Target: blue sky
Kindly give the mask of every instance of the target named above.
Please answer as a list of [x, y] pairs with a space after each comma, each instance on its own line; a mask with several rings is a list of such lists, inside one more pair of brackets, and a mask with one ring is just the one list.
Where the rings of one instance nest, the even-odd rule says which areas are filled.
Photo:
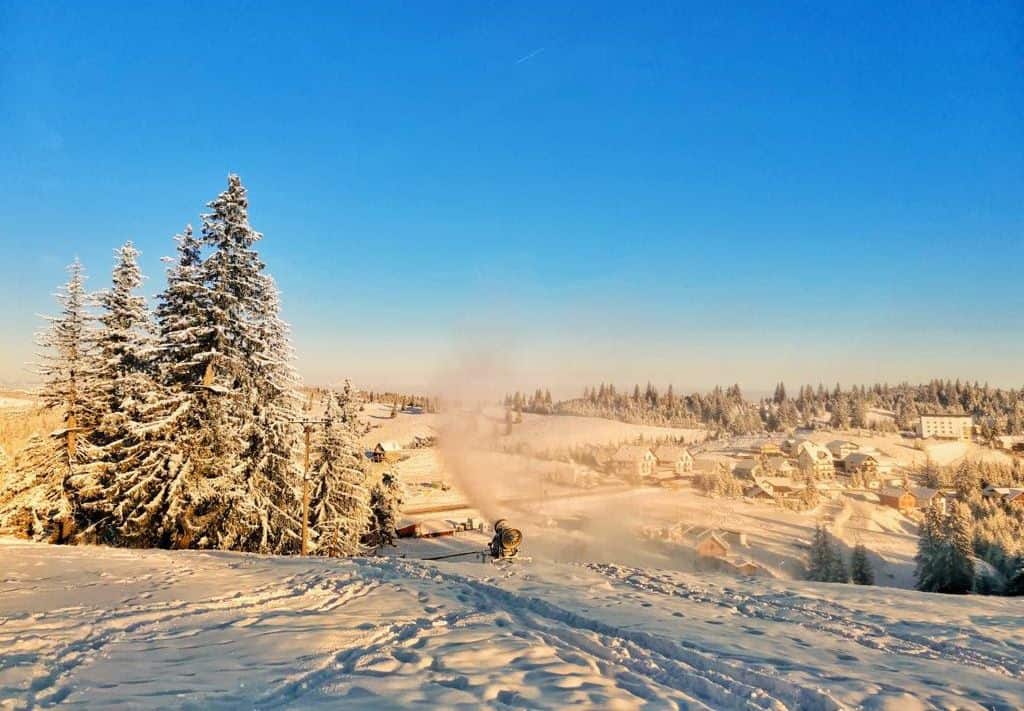
[[96, 288], [105, 285], [113, 247], [130, 238], [142, 249], [151, 295], [163, 285], [161, 257], [173, 252], [172, 238], [237, 171], [250, 190], [252, 223], [267, 236], [261, 249], [283, 292], [285, 316], [293, 324], [299, 369], [310, 382], [330, 382], [348, 375], [364, 386], [439, 387], [470, 371], [487, 383], [572, 389], [595, 380], [673, 382], [684, 389], [737, 381], [747, 386], [960, 377], [1019, 387], [1024, 381], [1024, 241], [1024, 12], [1018, 3], [766, 4], [603, 3], [314, 3], [6, 3], [0, 12], [0, 380], [25, 381], [36, 314], [52, 310], [50, 295], [75, 255], [85, 262]]

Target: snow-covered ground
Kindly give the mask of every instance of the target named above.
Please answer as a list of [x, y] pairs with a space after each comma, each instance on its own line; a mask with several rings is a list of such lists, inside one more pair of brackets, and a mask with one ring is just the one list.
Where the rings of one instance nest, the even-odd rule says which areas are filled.
[[506, 568], [479, 563], [433, 563], [408, 559], [315, 560], [220, 553], [123, 550], [1, 542], [0, 556], [0, 708], [33, 708], [56, 704], [84, 708], [452, 708], [618, 708], [809, 709], [1020, 708], [1024, 701], [1024, 625], [1016, 599], [928, 595], [902, 590], [729, 578], [599, 564], [579, 565], [525, 562]]
[[672, 439], [694, 442], [702, 441], [707, 434], [707, 430], [637, 425], [597, 417], [557, 416], [522, 413], [522, 422], [514, 426], [511, 433], [506, 436], [505, 409], [498, 407], [489, 407], [478, 413], [456, 413], [448, 416], [428, 413], [413, 414], [401, 411], [392, 419], [390, 405], [382, 403], [365, 403], [361, 416], [372, 428], [363, 439], [365, 445], [372, 446], [380, 440], [394, 440], [405, 446], [415, 437], [436, 436], [447, 427], [464, 426], [471, 421], [479, 438], [493, 434], [500, 437], [500, 444], [511, 448], [524, 443], [536, 450], [563, 448], [587, 444], [607, 445], [633, 441], [642, 436], [649, 441]]

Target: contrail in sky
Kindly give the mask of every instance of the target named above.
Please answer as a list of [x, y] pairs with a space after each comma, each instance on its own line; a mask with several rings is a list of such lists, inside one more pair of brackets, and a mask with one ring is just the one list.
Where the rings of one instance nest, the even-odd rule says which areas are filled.
[[536, 49], [520, 58], [514, 63], [520, 64], [530, 60], [544, 51], [543, 47]]

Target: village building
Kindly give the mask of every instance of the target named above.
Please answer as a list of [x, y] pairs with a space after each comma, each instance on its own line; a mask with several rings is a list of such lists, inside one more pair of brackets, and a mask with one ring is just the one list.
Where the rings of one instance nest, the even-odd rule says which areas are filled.
[[676, 475], [680, 475], [693, 472], [694, 462], [693, 458], [687, 449], [683, 447], [667, 445], [661, 445], [654, 452], [655, 458], [659, 467], [670, 468]]
[[905, 489], [899, 488], [882, 488], [878, 494], [879, 500], [882, 505], [891, 507], [897, 509], [900, 513], [909, 514], [917, 508], [917, 500], [913, 493]]
[[753, 481], [765, 475], [764, 467], [757, 459], [744, 459], [737, 461], [732, 471], [734, 477], [744, 480]]
[[907, 484], [907, 480], [902, 476], [898, 474], [889, 474], [885, 475], [879, 474], [876, 480], [880, 488], [904, 488]]
[[825, 445], [832, 455], [836, 463], [846, 459], [846, 457], [860, 449], [860, 446], [856, 443], [844, 440], [833, 440]]
[[1024, 506], [1024, 489], [1020, 488], [1006, 487], [998, 487], [990, 485], [984, 488], [982, 492], [983, 496], [990, 499], [995, 499], [1014, 506]]
[[812, 442], [803, 442], [797, 448], [799, 453], [797, 457], [798, 467], [801, 472], [810, 473], [817, 478], [831, 478], [836, 471], [831, 452], [823, 447]]
[[757, 450], [760, 455], [764, 457], [777, 456], [782, 454], [782, 451], [778, 443], [770, 440], [762, 443]]
[[878, 495], [881, 504], [895, 508], [905, 515], [914, 511], [926, 509], [934, 505], [938, 507], [941, 513], [945, 514], [947, 507], [947, 498], [941, 491], [925, 487], [905, 487], [901, 488], [891, 487], [886, 487], [879, 490]]
[[637, 445], [622, 445], [615, 453], [611, 461], [611, 467], [615, 474], [630, 479], [638, 480], [651, 475], [656, 463], [656, 458], [649, 448]]
[[793, 440], [793, 444], [789, 448], [789, 453], [791, 457], [798, 458], [803, 451], [810, 450], [815, 450], [820, 447], [817, 443], [805, 438], [801, 438], [799, 439]]
[[875, 459], [876, 463], [876, 469], [880, 478], [883, 480], [894, 475], [897, 467], [897, 460], [892, 457], [875, 451], [872, 455]]
[[993, 442], [996, 448], [1006, 451], [1013, 452], [1024, 452], [1024, 435], [1002, 435], [994, 438]]
[[866, 409], [865, 418], [865, 424], [869, 427], [878, 427], [882, 426], [895, 427], [896, 413], [893, 411], [875, 407], [870, 407]]
[[996, 499], [1001, 499], [1008, 494], [1015, 490], [1010, 487], [999, 487], [991, 485], [987, 485], [982, 489], [982, 494], [985, 498]]
[[918, 425], [918, 435], [924, 439], [932, 438], [943, 439], [970, 440], [973, 433], [973, 418], [969, 415], [921, 415]]
[[765, 501], [775, 501], [773, 486], [769, 482], [762, 480], [757, 480], [752, 486], [748, 487], [744, 490], [744, 496], [749, 499]]
[[729, 554], [730, 548], [729, 544], [715, 531], [707, 531], [699, 539], [695, 547], [695, 550], [698, 556], [704, 558], [714, 558], [723, 559]]
[[866, 481], [870, 481], [877, 478], [878, 470], [878, 462], [874, 455], [864, 452], [853, 452], [843, 459], [843, 470], [847, 476], [851, 476], [859, 475]]
[[379, 463], [384, 462], [392, 463], [398, 460], [401, 456], [402, 448], [400, 444], [394, 441], [381, 441], [377, 443], [372, 451], [372, 460]]
[[773, 475], [787, 477], [791, 477], [797, 470], [797, 468], [790, 459], [782, 456], [769, 457], [765, 464], [765, 469]]
[[914, 487], [909, 489], [915, 497], [917, 508], [923, 510], [933, 506], [937, 506], [940, 512], [945, 514], [947, 510], [947, 498], [941, 491], [925, 487]]
[[769, 485], [772, 494], [779, 495], [784, 495], [797, 493], [807, 488], [804, 483], [794, 481], [791, 477], [771, 476], [760, 480], [759, 483]]

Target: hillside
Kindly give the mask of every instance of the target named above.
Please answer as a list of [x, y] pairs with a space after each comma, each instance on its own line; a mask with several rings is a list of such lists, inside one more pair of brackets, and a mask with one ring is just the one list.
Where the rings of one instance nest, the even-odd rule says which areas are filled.
[[535, 450], [563, 448], [587, 444], [618, 444], [642, 437], [650, 441], [669, 439], [691, 442], [701, 441], [707, 435], [705, 430], [629, 424], [613, 420], [595, 417], [557, 416], [522, 413], [522, 422], [514, 426], [510, 435], [505, 434], [505, 411], [500, 408], [488, 408], [478, 413], [455, 413], [446, 416], [432, 413], [411, 414], [407, 412], [398, 412], [395, 418], [390, 418], [391, 406], [383, 403], [365, 403], [361, 418], [370, 425], [370, 430], [364, 438], [364, 443], [371, 446], [380, 440], [394, 440], [406, 445], [415, 437], [435, 436], [446, 427], [464, 427], [471, 422], [476, 436], [482, 437], [493, 436], [499, 438], [502, 445], [512, 447], [525, 443]]
[[968, 709], [1017, 707], [1024, 696], [1024, 644], [1016, 600], [948, 597], [887, 588], [817, 585], [665, 572], [606, 564], [564, 565], [523, 562], [506, 569], [479, 563], [448, 564], [396, 559], [313, 560], [236, 554], [59, 547], [1, 541], [0, 558], [5, 562], [0, 599], [0, 708], [18, 709], [57, 704], [81, 708], [231, 708], [409, 708], [563, 708], [574, 703], [596, 708], [795, 709], [958, 707]]

